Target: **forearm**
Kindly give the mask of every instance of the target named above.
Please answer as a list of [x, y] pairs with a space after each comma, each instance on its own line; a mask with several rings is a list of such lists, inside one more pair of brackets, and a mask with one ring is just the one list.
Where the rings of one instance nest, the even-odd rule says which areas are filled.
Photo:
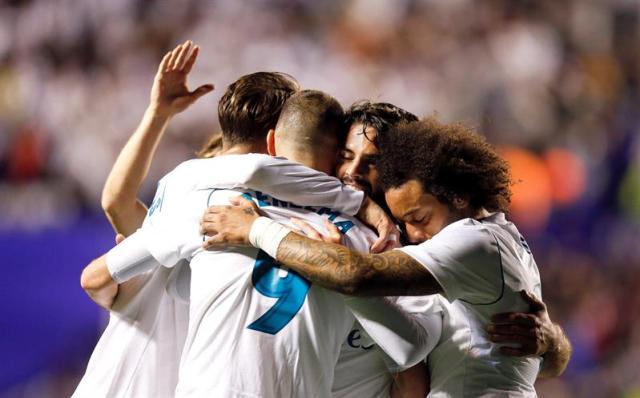
[[293, 269], [308, 279], [328, 289], [350, 295], [369, 296], [425, 295], [438, 293], [442, 290], [439, 285], [428, 271], [409, 256], [399, 251], [392, 251], [381, 254], [361, 254], [339, 245], [311, 240], [295, 233], [289, 233], [280, 243], [277, 250], [277, 261]]
[[551, 347], [543, 356], [543, 360], [542, 367], [537, 377], [542, 378], [556, 377], [561, 375], [566, 368], [572, 353], [572, 346], [567, 336], [559, 325], [555, 324], [556, 332], [556, 337], [551, 345]]
[[159, 142], [171, 117], [156, 112], [153, 108], [148, 107], [140, 124], [126, 144], [119, 155], [107, 179], [102, 195], [102, 206], [116, 232], [121, 233], [127, 236], [134, 232], [141, 224], [146, 214], [146, 207], [137, 197], [140, 188], [148, 173], [149, 168]]
[[422, 362], [411, 368], [397, 374], [393, 375], [393, 381], [390, 394], [391, 398], [424, 398], [429, 393], [430, 385], [428, 370], [424, 362]]

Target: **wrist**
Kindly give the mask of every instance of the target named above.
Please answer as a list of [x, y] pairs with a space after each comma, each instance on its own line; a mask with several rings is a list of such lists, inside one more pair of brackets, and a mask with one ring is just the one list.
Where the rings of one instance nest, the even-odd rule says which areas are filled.
[[276, 258], [277, 250], [282, 240], [292, 231], [279, 223], [266, 217], [258, 217], [253, 223], [249, 232], [249, 243], [253, 246], [264, 251], [270, 256], [275, 259]]
[[170, 108], [153, 103], [151, 103], [147, 108], [144, 115], [155, 120], [168, 122], [173, 115], [173, 113]]

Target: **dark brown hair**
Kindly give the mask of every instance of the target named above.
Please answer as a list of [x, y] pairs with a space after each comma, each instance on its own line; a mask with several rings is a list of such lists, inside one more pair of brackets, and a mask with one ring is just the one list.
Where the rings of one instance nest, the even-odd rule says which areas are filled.
[[[366, 138], [377, 146], [377, 137], [385, 134], [391, 127], [400, 123], [405, 123], [417, 121], [418, 117], [411, 113], [390, 103], [374, 103], [365, 100], [353, 103], [346, 113], [346, 123], [348, 128], [355, 123], [361, 123], [363, 126], [362, 133]], [[369, 127], [375, 128], [377, 135], [374, 137], [368, 137], [365, 130]]]
[[257, 72], [241, 77], [229, 86], [219, 102], [218, 109], [218, 116], [224, 142], [229, 145], [253, 143], [257, 140], [264, 140], [269, 130], [275, 128], [277, 122], [284, 104], [290, 96], [299, 90], [299, 85], [293, 77], [287, 74], [278, 72]]
[[511, 194], [510, 188], [511, 180], [508, 164], [497, 154], [495, 150], [483, 137], [461, 124], [444, 124], [431, 117], [422, 120], [392, 127], [387, 134], [381, 137], [380, 148], [380, 156], [377, 163], [381, 185], [385, 191], [402, 185], [409, 180], [415, 179], [421, 182], [424, 191], [430, 193], [443, 203], [453, 208], [455, 198], [467, 199], [472, 208], [484, 208], [489, 211], [508, 211]]
[[315, 90], [303, 90], [292, 95], [285, 104], [277, 125], [277, 130], [284, 130], [290, 139], [308, 140], [310, 144], [321, 144], [325, 138], [334, 138], [329, 135], [337, 136], [339, 144], [345, 140], [346, 132], [344, 125], [344, 113], [341, 105], [335, 98], [321, 91]]

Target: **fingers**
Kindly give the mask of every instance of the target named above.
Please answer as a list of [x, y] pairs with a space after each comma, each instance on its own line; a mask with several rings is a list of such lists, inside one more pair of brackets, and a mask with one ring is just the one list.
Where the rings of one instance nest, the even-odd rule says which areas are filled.
[[291, 222], [298, 228], [299, 228], [302, 233], [309, 238], [314, 240], [323, 241], [323, 236], [308, 223], [302, 220], [295, 218], [290, 218]]
[[162, 59], [159, 66], [158, 71], [158, 73], [160, 73], [166, 70], [167, 70], [170, 61], [173, 53], [171, 50], [170, 52], [166, 53]]
[[514, 324], [528, 326], [540, 326], [540, 322], [536, 316], [531, 314], [519, 313], [512, 312], [510, 313], [502, 313], [493, 315], [491, 318], [492, 323], [496, 324]]
[[176, 70], [180, 70], [185, 60], [188, 53], [191, 48], [192, 43], [191, 41], [187, 41], [181, 45], [178, 50], [173, 60], [171, 65], [171, 69]]
[[533, 312], [541, 311], [546, 309], [546, 305], [532, 294], [526, 291], [527, 290], [522, 290], [521, 289], [520, 294], [524, 301], [528, 303], [530, 306], [530, 311]]
[[522, 347], [518, 348], [510, 347], [500, 347], [500, 351], [503, 355], [512, 356], [516, 356], [520, 357], [525, 356], [536, 355], [535, 349], [531, 347]]
[[341, 244], [343, 235], [337, 226], [331, 222], [327, 220], [325, 220], [325, 225], [327, 229], [328, 233], [327, 239], [325, 241], [329, 242], [330, 243]]
[[216, 234], [207, 238], [203, 243], [202, 246], [205, 249], [213, 249], [218, 248], [227, 247], [228, 245], [220, 234]]
[[491, 335], [516, 336], [514, 335], [536, 338], [538, 333], [538, 329], [534, 327], [517, 325], [489, 325], [487, 328], [487, 332]]
[[232, 205], [241, 207], [250, 208], [254, 210], [257, 213], [259, 209], [258, 207], [253, 200], [248, 199], [241, 195], [240, 196], [232, 197], [229, 201]]
[[200, 97], [214, 90], [214, 86], [211, 84], [207, 84], [199, 87], [195, 90], [190, 93], [194, 100], [196, 100]]
[[162, 70], [166, 72], [172, 69], [172, 65], [174, 64], [175, 60], [176, 59], [180, 49], [182, 48], [182, 45], [179, 45], [175, 48], [168, 54], [169, 56], [165, 64], [165, 68]]
[[373, 243], [370, 249], [371, 252], [375, 254], [379, 253], [383, 252], [382, 251], [385, 247], [387, 242], [386, 237], [381, 236]]
[[200, 234], [201, 234], [208, 237], [216, 236], [215, 235], [219, 233], [216, 227], [216, 223], [207, 221], [208, 222], [201, 222], [200, 225]]
[[188, 74], [191, 70], [196, 60], [199, 53], [199, 46], [195, 45], [191, 53], [186, 60], [183, 65], [182, 68], [183, 71]]

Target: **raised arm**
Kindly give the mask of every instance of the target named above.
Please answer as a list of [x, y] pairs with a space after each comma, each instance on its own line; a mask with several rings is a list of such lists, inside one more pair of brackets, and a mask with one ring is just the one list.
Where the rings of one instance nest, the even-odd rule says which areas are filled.
[[186, 86], [187, 76], [196, 60], [199, 50], [190, 40], [165, 55], [160, 64], [154, 82], [150, 97], [150, 103], [139, 126], [121, 151], [106, 181], [102, 195], [102, 206], [115, 231], [127, 236], [134, 232], [142, 223], [146, 214], [146, 207], [137, 197], [140, 188], [147, 174], [159, 142], [171, 118], [176, 114], [183, 111], [203, 95], [213, 90], [213, 85], [204, 85], [191, 92]]

